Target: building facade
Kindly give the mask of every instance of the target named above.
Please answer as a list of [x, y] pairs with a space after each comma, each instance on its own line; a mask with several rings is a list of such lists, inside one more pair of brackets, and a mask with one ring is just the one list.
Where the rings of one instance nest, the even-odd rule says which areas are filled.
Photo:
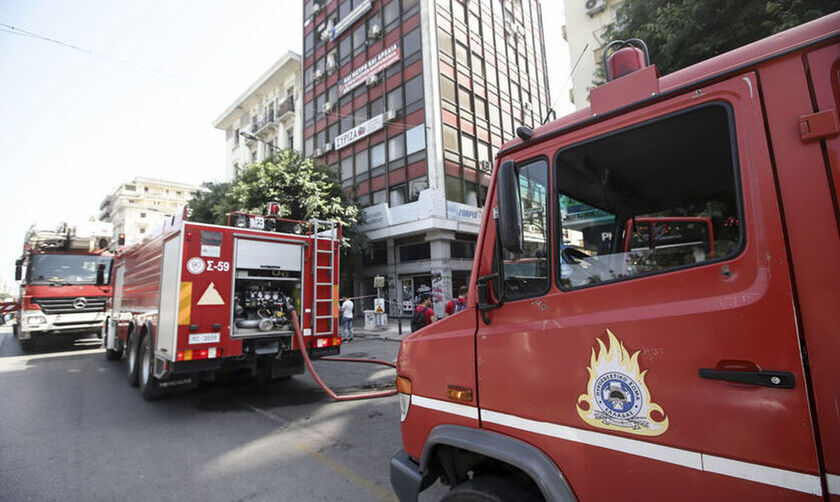
[[564, 0], [566, 24], [562, 27], [565, 40], [569, 43], [570, 59], [572, 66], [579, 60], [578, 65], [572, 76], [572, 87], [569, 98], [578, 110], [589, 105], [589, 91], [592, 87], [598, 70], [602, 65], [603, 49], [609, 41], [602, 38], [604, 29], [615, 20], [617, 7], [621, 4], [621, 0]]
[[268, 157], [278, 148], [300, 150], [301, 140], [301, 94], [299, 89], [301, 61], [300, 55], [290, 51], [282, 57], [255, 82], [215, 120], [213, 126], [226, 132], [226, 179], [231, 180], [245, 165], [261, 161]]
[[[531, 126], [541, 123], [549, 107], [540, 3], [535, 0], [304, 0], [303, 111], [303, 151], [340, 172], [344, 190], [356, 196], [365, 208], [365, 230], [372, 248], [351, 292], [345, 284], [343, 292], [360, 296], [373, 295], [373, 276], [386, 276], [390, 315], [409, 315], [415, 291], [423, 285], [432, 288], [436, 313], [441, 314], [454, 289], [468, 283], [482, 211], [495, 153], [520, 124]], [[369, 298], [361, 302], [369, 309]]]
[[202, 186], [150, 178], [138, 177], [129, 182], [121, 184], [100, 203], [99, 220], [112, 223], [115, 242], [121, 234], [125, 234], [125, 244], [130, 245], [142, 241], [145, 237], [162, 224], [164, 219], [172, 215], [180, 207], [186, 205], [196, 192], [206, 190]]

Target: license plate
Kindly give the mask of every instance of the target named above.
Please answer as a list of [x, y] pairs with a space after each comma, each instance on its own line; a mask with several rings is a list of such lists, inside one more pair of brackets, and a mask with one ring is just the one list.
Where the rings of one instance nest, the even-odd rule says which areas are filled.
[[220, 341], [220, 333], [199, 333], [195, 334], [189, 334], [189, 344], [194, 344], [217, 343]]

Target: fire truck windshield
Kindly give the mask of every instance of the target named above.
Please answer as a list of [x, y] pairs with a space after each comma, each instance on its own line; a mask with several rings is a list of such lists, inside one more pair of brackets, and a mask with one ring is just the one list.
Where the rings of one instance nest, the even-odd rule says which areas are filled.
[[89, 255], [45, 254], [31, 255], [27, 270], [27, 283], [32, 284], [55, 284], [59, 285], [76, 284], [96, 284], [98, 264], [105, 264], [104, 284], [108, 284], [112, 258], [103, 256]]

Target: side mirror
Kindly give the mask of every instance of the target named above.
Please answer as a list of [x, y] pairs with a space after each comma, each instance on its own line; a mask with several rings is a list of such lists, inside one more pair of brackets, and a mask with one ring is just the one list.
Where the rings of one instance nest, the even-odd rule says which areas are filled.
[[104, 277], [105, 275], [105, 268], [106, 268], [105, 264], [101, 263], [97, 265], [96, 280], [96, 285], [104, 285], [105, 283]]
[[16, 281], [20, 281], [22, 277], [22, 258], [18, 258], [15, 263], [15, 279]]
[[515, 164], [512, 160], [506, 160], [499, 166], [497, 184], [497, 204], [498, 214], [497, 227], [502, 247], [506, 250], [516, 254], [522, 253], [524, 248], [523, 223], [518, 174]]

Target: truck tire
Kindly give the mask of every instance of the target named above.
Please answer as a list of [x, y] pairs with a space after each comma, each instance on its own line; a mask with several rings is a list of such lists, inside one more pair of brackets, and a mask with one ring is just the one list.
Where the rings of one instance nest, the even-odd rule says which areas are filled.
[[478, 476], [457, 485], [441, 498], [441, 502], [531, 502], [544, 501], [543, 497], [531, 488], [500, 477]]
[[161, 390], [158, 380], [154, 375], [154, 357], [153, 352], [150, 346], [150, 336], [144, 336], [139, 345], [139, 358], [138, 365], [140, 393], [144, 399], [149, 400], [157, 399], [161, 394]]
[[35, 337], [31, 335], [29, 339], [20, 339], [20, 327], [17, 323], [13, 328], [13, 335], [18, 341], [22, 351], [26, 353], [32, 352], [36, 349]]
[[128, 381], [131, 386], [136, 387], [139, 383], [138, 379], [139, 354], [138, 337], [132, 333], [129, 337], [127, 347], [128, 345], [128, 350], [126, 354], [126, 365]]

